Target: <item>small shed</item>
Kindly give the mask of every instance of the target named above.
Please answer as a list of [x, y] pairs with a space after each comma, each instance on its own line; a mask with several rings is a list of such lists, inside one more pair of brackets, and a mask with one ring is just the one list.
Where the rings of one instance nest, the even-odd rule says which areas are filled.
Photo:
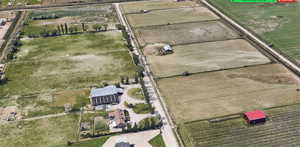
[[170, 45], [167, 45], [163, 46], [163, 47], [161, 51], [161, 54], [164, 55], [168, 54], [173, 53], [173, 50], [171, 46]]
[[244, 115], [245, 120], [250, 124], [264, 123], [266, 120], [266, 114], [261, 110], [254, 110], [256, 111], [245, 112]]

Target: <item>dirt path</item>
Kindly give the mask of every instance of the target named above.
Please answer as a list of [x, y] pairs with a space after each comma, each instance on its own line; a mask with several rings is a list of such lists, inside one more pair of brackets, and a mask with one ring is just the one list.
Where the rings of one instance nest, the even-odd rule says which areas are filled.
[[59, 113], [55, 114], [45, 115], [43, 116], [35, 117], [24, 119], [21, 120], [27, 121], [31, 121], [35, 120], [48, 118], [57, 117], [63, 116], [69, 114], [67, 113]]

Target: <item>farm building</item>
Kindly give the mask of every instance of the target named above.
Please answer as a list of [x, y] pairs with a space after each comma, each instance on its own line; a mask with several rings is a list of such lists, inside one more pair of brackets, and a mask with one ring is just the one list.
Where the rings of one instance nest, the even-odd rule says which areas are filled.
[[90, 101], [93, 106], [95, 106], [105, 104], [118, 104], [120, 100], [120, 96], [123, 92], [123, 89], [119, 88], [118, 88], [114, 85], [110, 85], [112, 86], [107, 86], [103, 88], [92, 88], [90, 94]]
[[244, 113], [244, 117], [249, 124], [251, 124], [264, 123], [266, 120], [266, 116], [264, 112], [260, 110], [254, 110], [256, 111], [246, 112]]
[[161, 51], [163, 55], [168, 54], [173, 52], [173, 50], [171, 46], [170, 45], [167, 45], [163, 46], [163, 47]]
[[124, 110], [118, 109], [115, 111], [111, 112], [107, 115], [109, 115], [109, 118], [111, 121], [112, 126], [116, 128], [122, 128], [126, 126], [126, 118]]

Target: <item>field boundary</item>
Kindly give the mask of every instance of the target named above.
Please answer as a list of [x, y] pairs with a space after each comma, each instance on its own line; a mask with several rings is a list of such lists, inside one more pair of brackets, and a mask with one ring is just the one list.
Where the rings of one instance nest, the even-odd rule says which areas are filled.
[[229, 16], [225, 15], [226, 13], [223, 12], [221, 8], [216, 7], [212, 4], [211, 4], [210, 0], [202, 0], [199, 2], [201, 2], [209, 8], [209, 9], [222, 18], [238, 30], [242, 32], [245, 36], [246, 37], [254, 42], [272, 56], [276, 59], [286, 67], [292, 71], [298, 76], [300, 76], [300, 64], [295, 61], [295, 60], [290, 58], [290, 57], [283, 53], [278, 49], [270, 47], [271, 46], [267, 44], [268, 42], [263, 39], [256, 34], [245, 27], [239, 23], [234, 19]]
[[[205, 119], [194, 120], [192, 121], [183, 122], [183, 124], [189, 124], [202, 121], [207, 121], [210, 123], [215, 123], [213, 122], [209, 122], [211, 120], [217, 119], [221, 119], [229, 117], [232, 117], [232, 119], [236, 119], [238, 118], [237, 115], [240, 115], [245, 112], [237, 112], [239, 113], [234, 113], [226, 115], [214, 117]], [[262, 108], [262, 110], [269, 110], [278, 108], [282, 108], [291, 106], [300, 105], [300, 102], [296, 103], [290, 104], [285, 105], [275, 106], [274, 107]], [[233, 117], [236, 116], [236, 118]]]
[[136, 29], [150, 28], [153, 27], [159, 27], [172, 25], [185, 24], [194, 23], [209, 22], [214, 21], [218, 21], [221, 19], [216, 18], [218, 19], [206, 20], [201, 20], [193, 21], [183, 22], [173, 23], [165, 24], [151, 25], [145, 26], [133, 27], [132, 25], [130, 26]]
[[[202, 74], [216, 72], [225, 71], [238, 69], [252, 67], [262, 66], [266, 65], [279, 64], [277, 63], [273, 63], [271, 60], [269, 63], [265, 63], [250, 65], [243, 66], [239, 67], [235, 67], [222, 69], [212, 70], [197, 72], [193, 72], [189, 73], [188, 77], [189, 76], [190, 76], [198, 74]], [[156, 80], [171, 78], [178, 77], [185, 77], [185, 75], [179, 74], [175, 75], [173, 75], [161, 77], [155, 77]]]
[[[148, 10], [151, 12], [152, 11], [157, 11], [168, 10], [179, 9], [194, 8], [201, 7], [205, 7], [203, 6], [199, 5], [201, 6], [185, 6], [177, 8], [173, 8], [159, 9], [152, 9]], [[144, 14], [141, 12], [138, 11], [134, 12], [130, 12], [126, 13], [124, 12], [125, 15], [130, 14]], [[138, 2], [140, 0], [136, 1]]]

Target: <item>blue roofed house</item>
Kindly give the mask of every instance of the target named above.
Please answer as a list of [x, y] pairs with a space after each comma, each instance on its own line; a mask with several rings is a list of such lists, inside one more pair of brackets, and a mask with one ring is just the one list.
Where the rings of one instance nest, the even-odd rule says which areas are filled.
[[120, 101], [120, 97], [123, 93], [123, 89], [122, 88], [118, 88], [114, 85], [110, 85], [103, 88], [92, 88], [89, 96], [91, 104], [94, 106], [105, 104], [118, 104]]

